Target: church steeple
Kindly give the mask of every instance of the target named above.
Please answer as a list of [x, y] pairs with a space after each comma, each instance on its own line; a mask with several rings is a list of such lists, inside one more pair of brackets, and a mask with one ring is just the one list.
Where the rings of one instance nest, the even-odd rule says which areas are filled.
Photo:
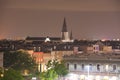
[[70, 35], [70, 37], [68, 31], [67, 30], [66, 19], [64, 17], [63, 28], [62, 26], [61, 36], [62, 42], [73, 42], [72, 30]]
[[73, 37], [72, 32], [71, 30], [70, 36], [70, 40], [73, 40]]
[[63, 26], [62, 31], [63, 32], [67, 32], [67, 30], [66, 19], [64, 18]]
[[62, 35], [62, 40], [65, 40], [65, 37], [63, 32]]

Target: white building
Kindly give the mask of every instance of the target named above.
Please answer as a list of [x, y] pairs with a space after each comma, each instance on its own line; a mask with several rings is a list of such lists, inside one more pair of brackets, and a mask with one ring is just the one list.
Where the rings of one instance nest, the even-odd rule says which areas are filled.
[[85, 54], [77, 54], [69, 56], [65, 56], [64, 59], [67, 63], [67, 65], [66, 63], [68, 70], [69, 68], [69, 72], [78, 76], [79, 77], [75, 80], [120, 80], [120, 55], [106, 54], [102, 53], [96, 54], [97, 53], [92, 54], [88, 54], [84, 53]]

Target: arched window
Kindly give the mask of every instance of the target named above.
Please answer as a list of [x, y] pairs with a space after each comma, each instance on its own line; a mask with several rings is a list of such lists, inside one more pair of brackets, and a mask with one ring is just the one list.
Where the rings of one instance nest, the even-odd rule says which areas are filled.
[[39, 51], [41, 51], [41, 47], [38, 47]]
[[36, 47], [34, 47], [34, 51], [36, 51]]
[[97, 64], [97, 71], [100, 71], [100, 64]]
[[92, 64], [89, 64], [89, 70], [92, 71]]
[[74, 68], [76, 71], [77, 67], [77, 64], [74, 64]]
[[67, 63], [67, 68], [69, 71], [69, 63]]
[[81, 65], [82, 69], [83, 71], [84, 69], [84, 64]]
[[114, 71], [118, 68], [117, 67], [114, 63], [113, 67], [113, 71]]

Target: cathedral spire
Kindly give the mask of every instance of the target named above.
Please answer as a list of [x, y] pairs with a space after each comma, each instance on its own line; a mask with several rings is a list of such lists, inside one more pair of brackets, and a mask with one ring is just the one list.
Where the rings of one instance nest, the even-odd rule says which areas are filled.
[[71, 30], [70, 36], [70, 40], [73, 40], [73, 37], [72, 32]]
[[65, 40], [65, 37], [63, 32], [62, 35], [62, 40]]
[[67, 32], [67, 30], [66, 19], [64, 18], [63, 26], [62, 31], [63, 32]]

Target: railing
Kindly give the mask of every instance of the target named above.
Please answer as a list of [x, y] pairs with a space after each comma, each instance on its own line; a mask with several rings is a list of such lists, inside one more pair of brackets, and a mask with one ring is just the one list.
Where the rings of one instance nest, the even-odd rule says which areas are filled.
[[[90, 75], [96, 75], [105, 76], [103, 75], [112, 76], [118, 76], [120, 73], [116, 72], [89, 72]], [[83, 75], [83, 74], [86, 75], [88, 74], [88, 71], [69, 71], [76, 74]]]

